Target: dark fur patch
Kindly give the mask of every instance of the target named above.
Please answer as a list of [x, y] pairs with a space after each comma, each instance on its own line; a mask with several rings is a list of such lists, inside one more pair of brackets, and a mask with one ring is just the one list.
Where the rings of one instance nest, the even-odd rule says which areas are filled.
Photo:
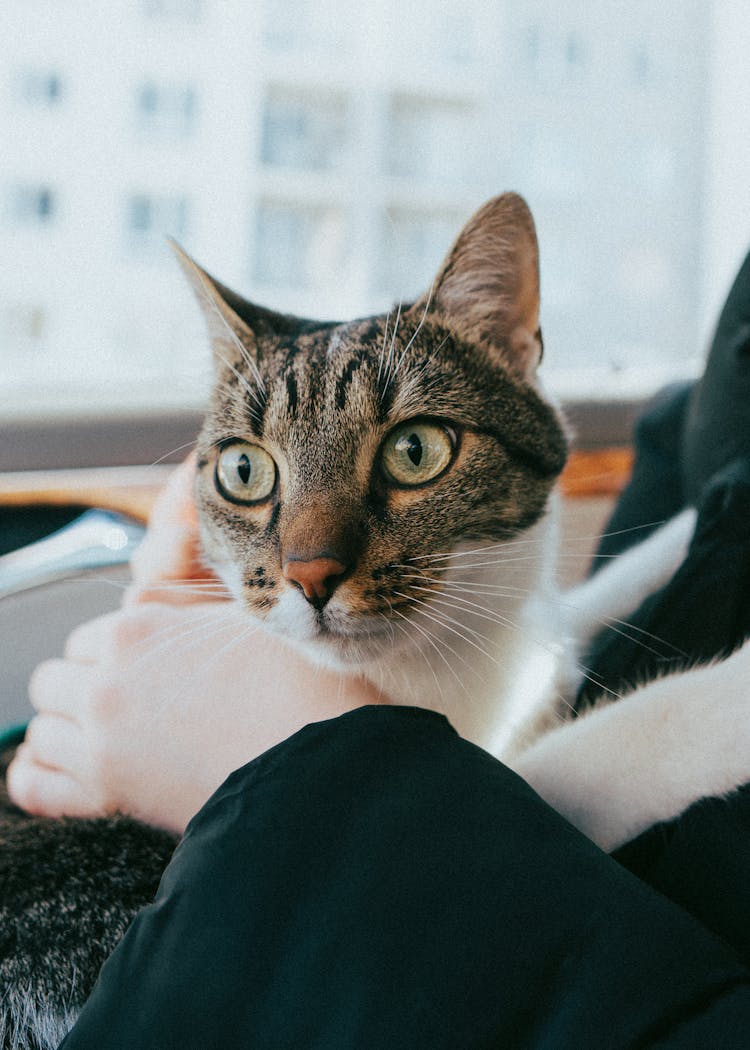
[[297, 413], [298, 401], [298, 390], [296, 378], [294, 371], [290, 369], [286, 374], [286, 385], [289, 414], [294, 417]]
[[346, 403], [346, 393], [352, 381], [354, 374], [361, 366], [363, 362], [362, 357], [353, 357], [347, 364], [341, 374], [337, 379], [334, 398], [336, 406], [339, 410], [343, 410]]

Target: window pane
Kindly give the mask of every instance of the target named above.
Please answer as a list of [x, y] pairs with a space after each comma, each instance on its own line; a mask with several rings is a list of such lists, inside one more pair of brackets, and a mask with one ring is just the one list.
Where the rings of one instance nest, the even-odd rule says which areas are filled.
[[441, 211], [411, 210], [392, 208], [386, 211], [383, 221], [380, 283], [382, 288], [392, 298], [406, 301], [426, 291], [438, 266], [454, 239], [462, 219], [457, 213]]
[[457, 183], [471, 178], [473, 167], [471, 144], [471, 131], [475, 124], [475, 115], [469, 106], [458, 101], [442, 101], [411, 97], [396, 97], [390, 103], [388, 138], [388, 170], [390, 174], [422, 181], [449, 182]]
[[346, 99], [340, 94], [305, 94], [274, 87], [266, 97], [263, 114], [263, 134], [261, 155], [263, 164], [312, 171], [329, 170], [343, 165], [347, 143], [347, 126]]
[[88, 5], [3, 0], [0, 67], [8, 72], [0, 100], [0, 214], [0, 401], [25, 411], [80, 398], [80, 382], [97, 385], [102, 404], [123, 405], [129, 396], [157, 406], [173, 394], [197, 404], [206, 388], [182, 375], [199, 362], [208, 376], [211, 363], [197, 312], [164, 240], [170, 234], [224, 283], [271, 307], [314, 316], [362, 316], [425, 291], [460, 226], [485, 199], [508, 188], [526, 195], [539, 228], [546, 381], [567, 394], [638, 392], [696, 368], [728, 282], [748, 245], [750, 6], [706, 0], [590, 4], [580, 0], [444, 0], [358, 6], [335, 0], [137, 0], [92, 18]]
[[303, 289], [318, 287], [327, 283], [332, 272], [338, 272], [343, 264], [345, 233], [344, 215], [335, 207], [318, 207], [290, 202], [263, 201], [258, 209], [254, 271], [255, 280], [262, 284]]

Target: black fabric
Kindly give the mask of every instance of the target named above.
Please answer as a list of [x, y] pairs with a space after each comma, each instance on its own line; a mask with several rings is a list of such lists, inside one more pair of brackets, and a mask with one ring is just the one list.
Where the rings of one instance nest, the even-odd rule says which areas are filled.
[[155, 903], [140, 914], [109, 961], [74, 1030], [62, 1044], [67, 1050], [256, 1048], [330, 1050], [534, 1048], [538, 1050], [614, 1050], [621, 1047], [745, 1047], [750, 1023], [750, 975], [724, 946], [677, 907], [639, 882], [556, 815], [523, 781], [481, 749], [460, 739], [442, 717], [420, 709], [367, 707], [336, 719], [311, 725], [231, 776], [192, 822], [163, 879]]
[[[142, 912], [108, 963], [78, 1023], [63, 1045], [68, 1050], [252, 1048], [462, 1050], [571, 1050], [663, 1047], [672, 1050], [746, 1047], [750, 1016], [750, 938], [750, 786], [726, 800], [703, 800], [672, 824], [652, 828], [610, 859], [557, 816], [514, 774], [481, 750], [461, 740], [441, 717], [413, 708], [365, 708], [336, 720], [313, 725], [232, 775], [192, 823], [164, 877], [154, 905]], [[677, 663], [728, 652], [750, 629], [747, 527], [750, 493], [750, 255], [722, 312], [704, 379], [663, 394], [638, 428], [634, 478], [620, 501], [599, 552], [618, 553], [692, 501], [699, 506], [698, 528], [686, 560], [672, 581], [632, 613], [639, 643], [620, 635], [598, 639], [588, 659], [594, 677], [620, 691]]]
[[673, 384], [656, 396], [636, 425], [634, 443], [636, 452], [631, 479], [621, 494], [604, 531], [591, 566], [592, 573], [603, 567], [608, 557], [617, 554], [642, 541], [653, 531], [685, 506], [684, 488], [681, 466], [681, 457], [685, 414], [692, 390], [692, 383]]
[[[729, 464], [713, 478], [703, 494], [695, 533], [687, 558], [671, 581], [627, 618], [632, 627], [627, 633], [602, 632], [585, 660], [593, 678], [620, 694], [660, 673], [728, 654], [750, 635], [750, 460], [740, 459]], [[650, 829], [614, 855], [637, 876], [672, 898], [729, 942], [750, 966], [750, 787], [727, 798], [701, 801], [672, 823]], [[597, 692], [586, 683], [579, 694], [578, 707], [586, 706]]]
[[[718, 324], [704, 375], [696, 384], [670, 388], [657, 398], [636, 428], [636, 456], [632, 479], [606, 528], [598, 553], [618, 554], [690, 502], [699, 510], [696, 529], [687, 557], [671, 581], [627, 617], [632, 627], [624, 632], [601, 632], [585, 659], [591, 678], [619, 694], [663, 672], [726, 655], [750, 636], [750, 334], [750, 254], [733, 284]], [[702, 800], [675, 821], [649, 830], [614, 855], [623, 865], [692, 913], [733, 946], [750, 965], [750, 786], [727, 798]], [[585, 682], [576, 701], [579, 709], [591, 702], [597, 691]]]
[[86, 509], [78, 506], [21, 506], [0, 508], [0, 556], [43, 538], [73, 521]]
[[[601, 631], [583, 661], [591, 676], [582, 683], [576, 706], [581, 710], [606, 689], [615, 694], [629, 691], [660, 674], [730, 654], [750, 633], [750, 460], [739, 459], [720, 471], [707, 487], [699, 506], [695, 533], [686, 558], [673, 578], [627, 617], [628, 627]], [[624, 546], [639, 529], [618, 534]], [[619, 528], [628, 529], [622, 516], [618, 515]], [[611, 536], [606, 541], [611, 546], [618, 537]], [[675, 472], [679, 467], [679, 459], [672, 465]], [[640, 513], [649, 511], [645, 502]], [[604, 531], [612, 532], [611, 522]]]
[[730, 462], [739, 458], [750, 459], [750, 253], [748, 253], [736, 277], [720, 316], [703, 376], [692, 391], [685, 420], [681, 464], [686, 500], [697, 503], [710, 479]]

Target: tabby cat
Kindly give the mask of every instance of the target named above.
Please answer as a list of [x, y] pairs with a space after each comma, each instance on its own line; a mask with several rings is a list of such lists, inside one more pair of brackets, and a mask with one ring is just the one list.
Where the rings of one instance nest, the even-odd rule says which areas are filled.
[[[566, 459], [565, 425], [539, 385], [536, 372], [542, 353], [537, 245], [532, 217], [522, 198], [509, 193], [489, 202], [468, 222], [425, 296], [388, 314], [344, 324], [301, 320], [252, 305], [217, 282], [177, 250], [205, 313], [217, 366], [212, 399], [198, 442], [196, 496], [205, 557], [249, 614], [320, 662], [369, 675], [394, 701], [439, 709], [465, 735], [511, 763], [551, 802], [608, 850], [655, 822], [673, 817], [698, 797], [725, 792], [750, 778], [750, 751], [737, 727], [747, 722], [745, 650], [714, 668], [652, 683], [621, 704], [601, 706], [588, 716], [566, 723], [560, 684], [569, 676], [574, 645], [608, 617], [620, 617], [674, 572], [690, 537], [694, 517], [687, 511], [561, 602], [555, 592], [555, 483]], [[54, 1047], [84, 1002], [99, 968], [136, 910], [151, 897], [174, 844], [172, 837], [126, 819], [48, 821], [19, 814], [4, 802], [0, 825], [0, 1029], [4, 1047]], [[720, 718], [708, 694], [722, 688], [733, 711]], [[663, 760], [667, 746], [680, 761]]]

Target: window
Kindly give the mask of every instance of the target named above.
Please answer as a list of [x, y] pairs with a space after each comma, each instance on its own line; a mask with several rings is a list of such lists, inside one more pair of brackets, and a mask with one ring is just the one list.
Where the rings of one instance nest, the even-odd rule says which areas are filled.
[[274, 87], [270, 90], [264, 103], [261, 157], [264, 164], [275, 167], [286, 167], [304, 171], [323, 171], [341, 167], [346, 160], [348, 126], [346, 98], [340, 93], [315, 93]]
[[[0, 269], [0, 303], [37, 305], [44, 317], [37, 346], [48, 364], [33, 377], [0, 370], [0, 401], [37, 414], [65, 399], [88, 408], [95, 385], [102, 410], [138, 398], [152, 411], [165, 403], [181, 353], [211, 365], [203, 337], [174, 342], [187, 317], [201, 319], [164, 242], [170, 234], [224, 283], [270, 307], [315, 316], [362, 316], [424, 291], [463, 221], [489, 196], [512, 187], [528, 197], [540, 234], [546, 385], [562, 396], [641, 397], [668, 379], [696, 372], [723, 295], [750, 241], [750, 88], [746, 68], [750, 44], [750, 6], [711, 0], [584, 4], [579, 0], [452, 0], [354, 6], [342, 0], [147, 0], [121, 5], [108, 30], [123, 48], [88, 46], [85, 10], [78, 4], [46, 4], [44, 30], [20, 32], [29, 22], [27, 0], [3, 0], [3, 14], [12, 30], [0, 38], [2, 65], [12, 73], [0, 105], [0, 222], [15, 264]], [[18, 360], [19, 326], [0, 316], [0, 361]], [[186, 384], [186, 404], [199, 408], [205, 387]], [[85, 347], [80, 366], [72, 367], [73, 348]]]
[[46, 335], [48, 319], [44, 307], [37, 303], [22, 302], [10, 304], [6, 307], [3, 314], [3, 341], [10, 350], [19, 354], [26, 354], [30, 350], [35, 351], [42, 347]]
[[12, 222], [17, 226], [42, 226], [51, 224], [57, 210], [57, 201], [55, 191], [48, 185], [25, 185], [21, 184], [12, 188], [9, 195], [9, 209]]
[[139, 193], [134, 193], [127, 199], [126, 226], [130, 246], [138, 252], [161, 253], [165, 246], [165, 240], [167, 236], [180, 240], [184, 239], [187, 229], [188, 202], [185, 197], [178, 195]]
[[202, 0], [142, 0], [143, 13], [148, 17], [188, 21], [198, 21], [202, 14]]
[[262, 41], [272, 52], [323, 53], [330, 59], [334, 54], [336, 62], [345, 57], [341, 51], [352, 31], [362, 33], [362, 20], [356, 5], [344, 4], [337, 0], [269, 0], [264, 4], [265, 16], [262, 32]]
[[472, 146], [472, 128], [476, 126], [476, 116], [470, 104], [457, 100], [442, 100], [398, 95], [390, 101], [388, 128], [388, 172], [393, 175], [412, 179], [418, 182], [471, 183], [476, 167], [476, 160]]
[[444, 254], [454, 239], [464, 217], [455, 212], [392, 208], [385, 212], [382, 227], [382, 248], [380, 254], [380, 285], [390, 299], [407, 301], [426, 291]]
[[193, 87], [159, 83], [150, 80], [143, 83], [136, 91], [136, 108], [138, 129], [148, 135], [163, 138], [184, 138], [192, 132], [196, 113], [196, 94]]
[[51, 108], [60, 102], [63, 96], [63, 83], [61, 75], [54, 71], [44, 71], [34, 70], [24, 72], [17, 77], [17, 94], [22, 101], [29, 105], [41, 108]]
[[261, 202], [257, 216], [254, 278], [259, 284], [304, 290], [325, 285], [333, 273], [341, 272], [344, 260], [345, 220], [341, 210], [333, 206], [317, 206], [301, 203], [268, 201]]

